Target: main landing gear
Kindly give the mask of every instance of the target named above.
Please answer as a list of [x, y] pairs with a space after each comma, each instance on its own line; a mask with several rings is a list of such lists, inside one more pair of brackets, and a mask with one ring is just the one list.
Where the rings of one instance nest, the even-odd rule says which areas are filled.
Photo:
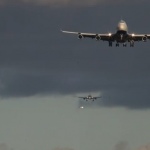
[[112, 47], [112, 42], [109, 42], [109, 47]]
[[116, 43], [116, 47], [119, 47], [119, 43]]
[[[130, 47], [134, 47], [134, 41], [130, 41]], [[123, 43], [123, 47], [127, 47], [127, 43]], [[112, 47], [112, 42], [109, 42], [109, 47]], [[116, 43], [116, 47], [119, 47], [119, 43]]]
[[130, 47], [134, 47], [134, 41], [130, 41]]
[[[109, 42], [109, 47], [112, 47], [112, 42]], [[119, 47], [119, 43], [116, 43], [116, 47]]]
[[[125, 43], [123, 43], [123, 47], [127, 47], [127, 44]], [[116, 43], [116, 47], [119, 47], [119, 43]]]

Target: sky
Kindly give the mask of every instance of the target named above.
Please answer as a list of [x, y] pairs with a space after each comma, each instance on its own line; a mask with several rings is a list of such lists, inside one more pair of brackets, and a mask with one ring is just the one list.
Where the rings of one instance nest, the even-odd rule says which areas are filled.
[[[150, 111], [149, 91], [150, 89], [150, 61], [149, 57], [150, 53], [149, 49], [150, 45], [150, 41], [135, 43], [135, 48], [130, 48], [129, 44], [125, 49], [121, 44], [119, 48], [114, 46], [110, 48], [107, 42], [98, 41], [90, 39], [78, 40], [76, 36], [61, 33], [59, 29], [83, 32], [104, 33], [115, 32], [117, 24], [121, 18], [126, 21], [130, 33], [150, 33], [149, 7], [150, 3], [148, 0], [142, 1], [117, 0], [113, 1], [108, 0], [104, 1], [98, 0], [79, 1], [71, 0], [56, 1], [52, 0], [0, 0], [0, 54], [0, 121], [0, 150], [38, 150], [42, 149], [47, 150], [89, 150], [93, 149], [114, 150], [125, 150], [150, 149], [143, 147], [149, 144], [150, 135], [148, 134], [150, 123], [149, 119]], [[86, 96], [90, 93], [94, 96], [103, 96], [93, 103], [80, 101], [76, 96]], [[78, 109], [81, 105], [85, 106], [85, 109]]]

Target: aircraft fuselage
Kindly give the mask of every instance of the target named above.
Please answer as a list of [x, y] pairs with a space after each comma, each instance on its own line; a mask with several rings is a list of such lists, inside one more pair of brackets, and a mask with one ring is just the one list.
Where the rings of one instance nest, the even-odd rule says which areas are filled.
[[126, 23], [124, 22], [126, 21], [121, 20], [118, 24], [116, 30], [117, 28], [116, 34], [114, 34], [113, 39], [118, 43], [124, 43], [128, 41], [128, 28]]

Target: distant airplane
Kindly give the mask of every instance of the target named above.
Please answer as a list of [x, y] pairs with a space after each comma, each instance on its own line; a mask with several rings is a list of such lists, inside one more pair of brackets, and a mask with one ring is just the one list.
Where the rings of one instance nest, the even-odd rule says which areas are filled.
[[101, 97], [93, 97], [90, 95], [86, 96], [88, 97], [79, 97], [77, 98], [81, 98], [87, 101], [88, 100], [92, 100], [93, 101], [97, 99], [98, 98], [103, 98]]
[[115, 42], [116, 42], [116, 47], [119, 47], [119, 43], [122, 43], [124, 48], [125, 47], [127, 46], [127, 42], [131, 43], [130, 44], [130, 47], [134, 47], [134, 42], [139, 41], [141, 41], [146, 42], [148, 38], [149, 40], [150, 38], [150, 34], [137, 34], [131, 33], [133, 34], [128, 33], [128, 29], [127, 25], [125, 21], [121, 20], [121, 22], [120, 20], [117, 26], [117, 31], [114, 33], [101, 34], [97, 33], [87, 33], [77, 32], [63, 31], [61, 30], [62, 32], [67, 33], [74, 34], [78, 35], [78, 39], [87, 38], [85, 37], [95, 39], [98, 41], [98, 40], [107, 41], [109, 43], [109, 47], [112, 47], [112, 43]]

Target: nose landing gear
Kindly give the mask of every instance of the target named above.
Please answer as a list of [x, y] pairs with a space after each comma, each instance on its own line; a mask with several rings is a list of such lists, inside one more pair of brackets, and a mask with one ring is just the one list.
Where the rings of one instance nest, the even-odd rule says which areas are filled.
[[126, 47], [128, 45], [125, 43], [123, 43], [123, 47]]
[[109, 47], [112, 47], [112, 42], [109, 42]]

